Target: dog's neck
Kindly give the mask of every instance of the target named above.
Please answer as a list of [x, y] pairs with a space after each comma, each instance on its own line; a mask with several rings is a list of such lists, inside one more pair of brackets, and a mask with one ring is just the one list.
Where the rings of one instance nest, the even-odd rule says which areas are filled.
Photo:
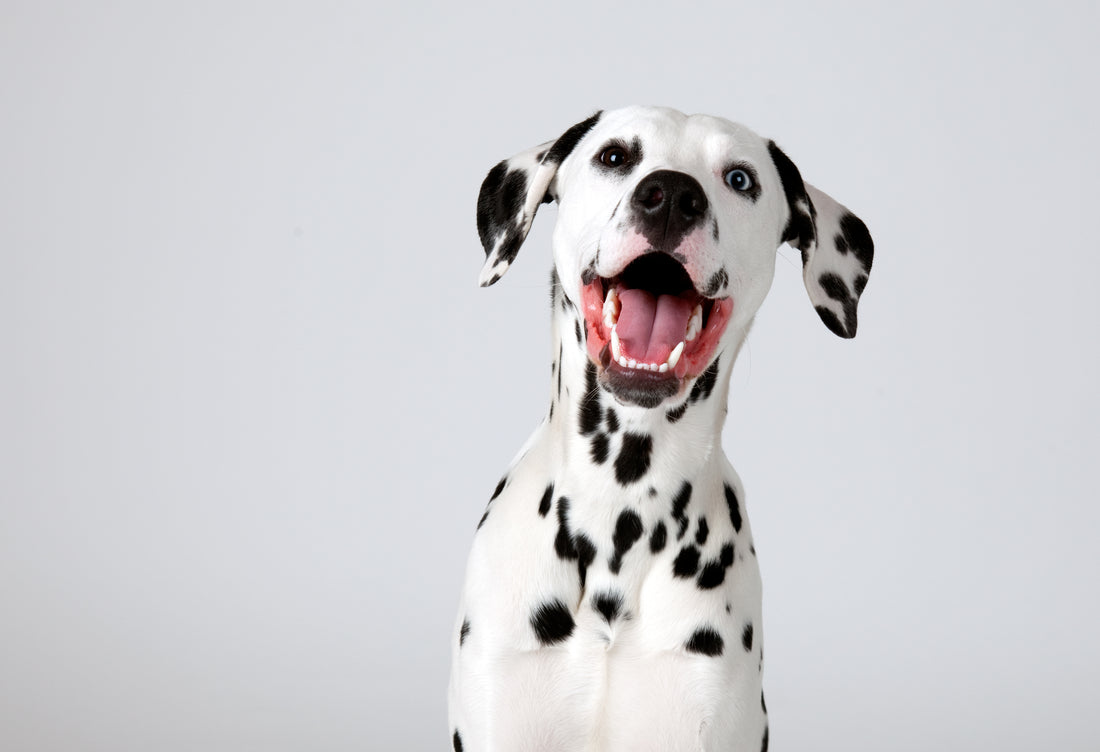
[[678, 395], [651, 409], [622, 403], [598, 383], [595, 366], [589, 361], [584, 342], [584, 323], [580, 312], [555, 284], [552, 294], [552, 331], [551, 406], [545, 423], [556, 475], [569, 486], [581, 483], [594, 493], [587, 497], [666, 493], [668, 489], [654, 489], [651, 478], [693, 480], [721, 466], [721, 432], [726, 417], [730, 376], [735, 352], [720, 352], [711, 367]]

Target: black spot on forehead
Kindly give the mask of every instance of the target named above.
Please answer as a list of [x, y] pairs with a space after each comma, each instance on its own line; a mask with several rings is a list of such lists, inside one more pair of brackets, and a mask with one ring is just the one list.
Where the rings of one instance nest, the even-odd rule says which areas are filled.
[[721, 655], [724, 647], [724, 641], [718, 632], [710, 626], [703, 626], [695, 631], [685, 645], [687, 651], [713, 657]]
[[724, 492], [729, 512], [731, 522], [736, 532], [740, 532], [742, 525], [742, 517], [737, 496], [733, 488], [727, 482], [724, 486]]
[[579, 142], [597, 123], [603, 112], [599, 111], [588, 118], [570, 127], [553, 144], [542, 160], [543, 164], [560, 164], [574, 149]]
[[641, 479], [649, 469], [653, 444], [650, 435], [627, 432], [623, 434], [619, 453], [614, 463], [616, 479], [622, 485], [629, 485]]
[[541, 516], [545, 517], [548, 513], [551, 507], [554, 490], [554, 485], [552, 481], [547, 486], [543, 495], [540, 500], [538, 511]]
[[642, 522], [638, 514], [629, 509], [622, 511], [617, 519], [612, 540], [614, 548], [613, 555], [609, 563], [610, 572], [617, 574], [620, 570], [623, 556], [627, 553], [637, 540], [642, 537], [644, 530]]
[[660, 520], [653, 530], [649, 540], [650, 551], [655, 554], [661, 551], [665, 547], [667, 538], [667, 531], [664, 522]]
[[616, 591], [607, 591], [595, 595], [592, 602], [595, 609], [602, 614], [606, 622], [610, 625], [618, 618], [621, 613], [623, 605], [623, 598], [622, 594]]
[[700, 554], [699, 550], [692, 544], [681, 549], [673, 564], [673, 572], [674, 576], [682, 578], [687, 578], [695, 576], [699, 568]]
[[567, 607], [561, 600], [554, 599], [541, 604], [534, 609], [530, 618], [530, 623], [539, 642], [545, 646], [560, 642], [571, 636], [575, 625], [572, 615]]
[[749, 622], [745, 624], [745, 625], [742, 631], [742, 644], [746, 652], [751, 652], [753, 641], [753, 624]]

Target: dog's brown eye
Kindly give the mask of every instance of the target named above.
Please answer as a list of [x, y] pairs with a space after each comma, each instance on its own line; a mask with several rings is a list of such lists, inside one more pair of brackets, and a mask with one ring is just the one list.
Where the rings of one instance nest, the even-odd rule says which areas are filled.
[[627, 163], [627, 153], [624, 148], [617, 146], [606, 148], [599, 156], [599, 161], [605, 166], [614, 168], [622, 166]]

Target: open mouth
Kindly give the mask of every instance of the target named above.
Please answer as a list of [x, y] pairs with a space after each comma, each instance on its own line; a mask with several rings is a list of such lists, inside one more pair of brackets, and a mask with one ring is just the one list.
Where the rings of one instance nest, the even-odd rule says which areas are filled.
[[697, 291], [684, 267], [669, 255], [662, 253], [649, 253], [634, 260], [618, 275], [612, 278], [597, 278], [582, 288], [582, 300], [587, 330], [587, 347], [590, 358], [602, 367], [605, 386], [622, 399], [646, 407], [653, 407], [679, 392], [685, 380], [699, 375], [708, 366], [733, 310], [733, 299], [706, 298]]

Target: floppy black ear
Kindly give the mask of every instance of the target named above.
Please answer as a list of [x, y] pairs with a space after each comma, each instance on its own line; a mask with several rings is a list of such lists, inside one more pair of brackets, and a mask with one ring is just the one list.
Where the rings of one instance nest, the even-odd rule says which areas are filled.
[[542, 144], [499, 163], [488, 173], [481, 187], [477, 204], [477, 228], [487, 257], [478, 279], [481, 286], [491, 286], [505, 273], [515, 258], [530, 229], [538, 206], [553, 199], [548, 193], [559, 166], [572, 151], [576, 145], [598, 121], [601, 113], [597, 113], [568, 129], [555, 141]]
[[808, 183], [804, 183], [796, 166], [773, 142], [769, 142], [769, 151], [780, 175], [790, 212], [788, 222], [779, 239], [799, 249], [802, 255], [804, 280], [810, 299], [821, 319], [829, 329], [841, 337], [850, 338], [855, 336], [857, 327], [857, 304], [867, 282], [872, 264], [874, 250], [873, 241], [865, 224], [855, 215], [829, 196]]

